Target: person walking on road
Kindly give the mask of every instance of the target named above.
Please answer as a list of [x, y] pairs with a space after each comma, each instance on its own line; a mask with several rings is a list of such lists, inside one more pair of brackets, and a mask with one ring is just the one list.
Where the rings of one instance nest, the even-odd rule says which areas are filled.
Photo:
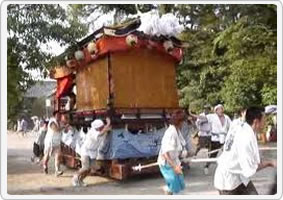
[[22, 135], [22, 137], [26, 136], [27, 134], [28, 123], [27, 122], [23, 116], [22, 119], [20, 123], [20, 129], [21, 127], [20, 131]]
[[[225, 141], [226, 136], [229, 130], [231, 122], [231, 119], [225, 114], [224, 113], [224, 109], [223, 105], [219, 104], [215, 106], [214, 111], [216, 113], [206, 115], [206, 116], [208, 120], [210, 124], [211, 122], [211, 143], [209, 151], [217, 151], [210, 154], [209, 153], [209, 158], [216, 158], [218, 154], [218, 149], [222, 148], [223, 145]], [[208, 170], [210, 163], [209, 161], [205, 166], [204, 171], [205, 174], [208, 174]]]
[[94, 120], [91, 124], [91, 128], [88, 132], [81, 148], [80, 157], [81, 155], [81, 162], [82, 166], [78, 173], [73, 176], [72, 181], [72, 185], [76, 187], [77, 186], [86, 186], [88, 185], [82, 181], [90, 174], [92, 166], [94, 166], [98, 152], [99, 146], [102, 144], [106, 137], [106, 135], [111, 129], [111, 120], [107, 116], [106, 120], [106, 124], [105, 126], [103, 121], [99, 119]]
[[48, 122], [46, 121], [42, 121], [40, 122], [40, 126], [35, 142], [34, 140], [33, 149], [33, 154], [31, 158], [31, 160], [33, 163], [35, 159], [38, 158], [36, 161], [36, 163], [39, 163], [42, 159], [44, 155], [44, 143], [47, 131]]
[[220, 195], [257, 195], [258, 193], [253, 183], [250, 179], [256, 172], [264, 168], [269, 167], [276, 167], [276, 162], [272, 160], [268, 161], [263, 161], [260, 159], [258, 146], [257, 141], [256, 134], [261, 131], [264, 126], [264, 109], [259, 108], [255, 107], [247, 108], [245, 119], [246, 117], [246, 122], [242, 123], [242, 125], [238, 126], [236, 131], [232, 140], [226, 141], [224, 151], [218, 159], [217, 166], [214, 177], [214, 184], [215, 188], [219, 191]]
[[[224, 109], [223, 105], [219, 104], [214, 107], [214, 113], [208, 114], [204, 116], [196, 115], [192, 114], [192, 115], [201, 120], [203, 120], [207, 119], [207, 120], [211, 127], [211, 140], [208, 151], [212, 153], [209, 153], [208, 157], [211, 158], [216, 158], [218, 154], [218, 152], [222, 147], [225, 141], [226, 136], [229, 130], [231, 122], [231, 119], [225, 114], [224, 113]], [[207, 175], [209, 171], [208, 171], [210, 163], [211, 162], [207, 162], [204, 168], [204, 174], [206, 174]]]
[[180, 191], [184, 190], [185, 186], [184, 177], [182, 169], [181, 162], [179, 157], [181, 156], [182, 152], [185, 148], [186, 143], [182, 135], [181, 130], [183, 123], [185, 119], [185, 115], [183, 111], [179, 110], [173, 113], [171, 117], [169, 126], [165, 132], [161, 142], [161, 146], [157, 162], [158, 162], [161, 173], [165, 180], [166, 185], [163, 189], [165, 193], [170, 195], [179, 193]]
[[48, 124], [47, 131], [44, 143], [44, 152], [43, 165], [43, 169], [45, 174], [48, 174], [48, 163], [50, 156], [54, 155], [55, 159], [55, 176], [59, 176], [63, 174], [63, 171], [60, 171], [60, 167], [61, 147], [61, 138], [62, 136], [61, 129], [60, 125], [61, 115], [58, 111], [54, 111], [53, 113], [53, 117], [50, 119]]
[[209, 105], [205, 105], [204, 108], [204, 112], [199, 115], [199, 117], [196, 122], [196, 125], [198, 129], [198, 136], [199, 138], [195, 155], [196, 156], [199, 151], [203, 148], [207, 148], [208, 149], [210, 148], [211, 138], [211, 124], [206, 117], [206, 115], [208, 115], [210, 111], [210, 107]]
[[22, 129], [21, 124], [21, 119], [18, 119], [17, 122], [17, 126], [16, 133], [19, 134], [20, 133]]

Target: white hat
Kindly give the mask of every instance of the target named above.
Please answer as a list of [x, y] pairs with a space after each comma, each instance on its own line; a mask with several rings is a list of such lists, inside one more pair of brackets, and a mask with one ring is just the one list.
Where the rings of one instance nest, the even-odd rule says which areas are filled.
[[219, 104], [214, 107], [214, 111], [215, 113], [217, 109], [221, 107], [224, 109], [224, 108], [222, 104]]
[[95, 129], [97, 129], [103, 126], [104, 126], [104, 124], [102, 120], [98, 119], [94, 120], [91, 124], [91, 127]]
[[268, 114], [276, 114], [277, 112], [277, 106], [275, 105], [269, 105], [265, 107], [265, 113]]

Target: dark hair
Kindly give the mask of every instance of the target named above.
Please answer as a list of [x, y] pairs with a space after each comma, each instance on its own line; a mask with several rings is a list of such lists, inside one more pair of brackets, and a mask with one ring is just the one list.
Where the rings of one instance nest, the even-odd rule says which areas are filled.
[[83, 132], [86, 134], [88, 131], [88, 127], [87, 126], [83, 126]]
[[247, 109], [246, 114], [246, 122], [250, 125], [252, 125], [254, 120], [257, 119], [259, 119], [260, 120], [264, 114], [264, 108], [260, 107], [251, 107]]
[[72, 91], [68, 96], [72, 98], [75, 98], [76, 96]]
[[171, 124], [177, 126], [183, 121], [185, 120], [185, 114], [183, 110], [177, 110], [173, 112], [171, 116], [170, 123]]

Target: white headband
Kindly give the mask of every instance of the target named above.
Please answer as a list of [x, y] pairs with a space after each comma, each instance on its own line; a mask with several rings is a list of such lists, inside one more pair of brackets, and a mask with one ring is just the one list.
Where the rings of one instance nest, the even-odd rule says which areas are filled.
[[221, 107], [224, 109], [224, 108], [222, 104], [219, 104], [214, 107], [214, 111], [215, 113], [217, 109]]

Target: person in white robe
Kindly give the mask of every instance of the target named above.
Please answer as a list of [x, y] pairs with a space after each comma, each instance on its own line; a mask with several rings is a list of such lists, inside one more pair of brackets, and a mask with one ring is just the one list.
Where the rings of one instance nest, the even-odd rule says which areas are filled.
[[258, 194], [258, 193], [253, 183], [250, 179], [256, 172], [264, 168], [269, 167], [276, 167], [276, 163], [274, 160], [264, 161], [260, 159], [259, 151], [257, 141], [256, 135], [264, 126], [264, 110], [256, 107], [252, 107], [247, 109], [246, 114], [246, 122], [241, 124], [237, 126], [237, 130], [235, 131], [233, 140], [229, 142], [231, 143], [224, 150], [218, 159], [217, 166], [214, 177], [214, 185], [221, 195], [254, 195]]
[[161, 173], [165, 180], [166, 185], [163, 189], [166, 194], [176, 194], [183, 190], [184, 190], [185, 186], [184, 177], [181, 164], [180, 157], [185, 149], [186, 142], [182, 136], [181, 130], [185, 117], [184, 112], [180, 110], [173, 112], [170, 122], [169, 126], [165, 132], [161, 142], [161, 146], [157, 162], [158, 162]]
[[197, 118], [196, 124], [198, 131], [198, 141], [197, 148], [195, 152], [195, 157], [201, 149], [205, 148], [209, 149], [210, 148], [211, 140], [211, 124], [206, 117], [206, 115], [208, 115], [210, 111], [210, 105], [205, 105], [204, 108], [204, 112], [199, 115], [201, 117]]
[[63, 171], [60, 171], [60, 167], [61, 149], [61, 143], [62, 131], [60, 126], [61, 114], [57, 111], [53, 111], [53, 116], [49, 121], [45, 138], [44, 145], [44, 149], [43, 166], [43, 170], [45, 174], [48, 174], [48, 163], [50, 156], [54, 155], [55, 159], [55, 176], [59, 176], [63, 174]]
[[[219, 104], [214, 107], [214, 113], [206, 115], [206, 116], [208, 120], [211, 125], [211, 144], [209, 150], [210, 151], [216, 151], [216, 152], [209, 154], [209, 158], [213, 158], [217, 157], [218, 153], [216, 150], [221, 149], [225, 141], [225, 139], [230, 127], [231, 121], [230, 117], [228, 115], [224, 114], [224, 109], [223, 105]], [[204, 171], [205, 174], [208, 174], [208, 170], [209, 166], [212, 163], [208, 162], [205, 166]]]
[[76, 187], [79, 186], [87, 186], [87, 185], [83, 180], [90, 174], [91, 170], [91, 168], [95, 166], [96, 158], [97, 160], [98, 150], [99, 146], [102, 144], [105, 139], [106, 135], [111, 129], [111, 123], [110, 118], [106, 117], [106, 126], [103, 121], [99, 119], [94, 120], [91, 125], [91, 129], [88, 132], [80, 150], [81, 162], [82, 166], [78, 173], [73, 176], [72, 181], [72, 185]]

